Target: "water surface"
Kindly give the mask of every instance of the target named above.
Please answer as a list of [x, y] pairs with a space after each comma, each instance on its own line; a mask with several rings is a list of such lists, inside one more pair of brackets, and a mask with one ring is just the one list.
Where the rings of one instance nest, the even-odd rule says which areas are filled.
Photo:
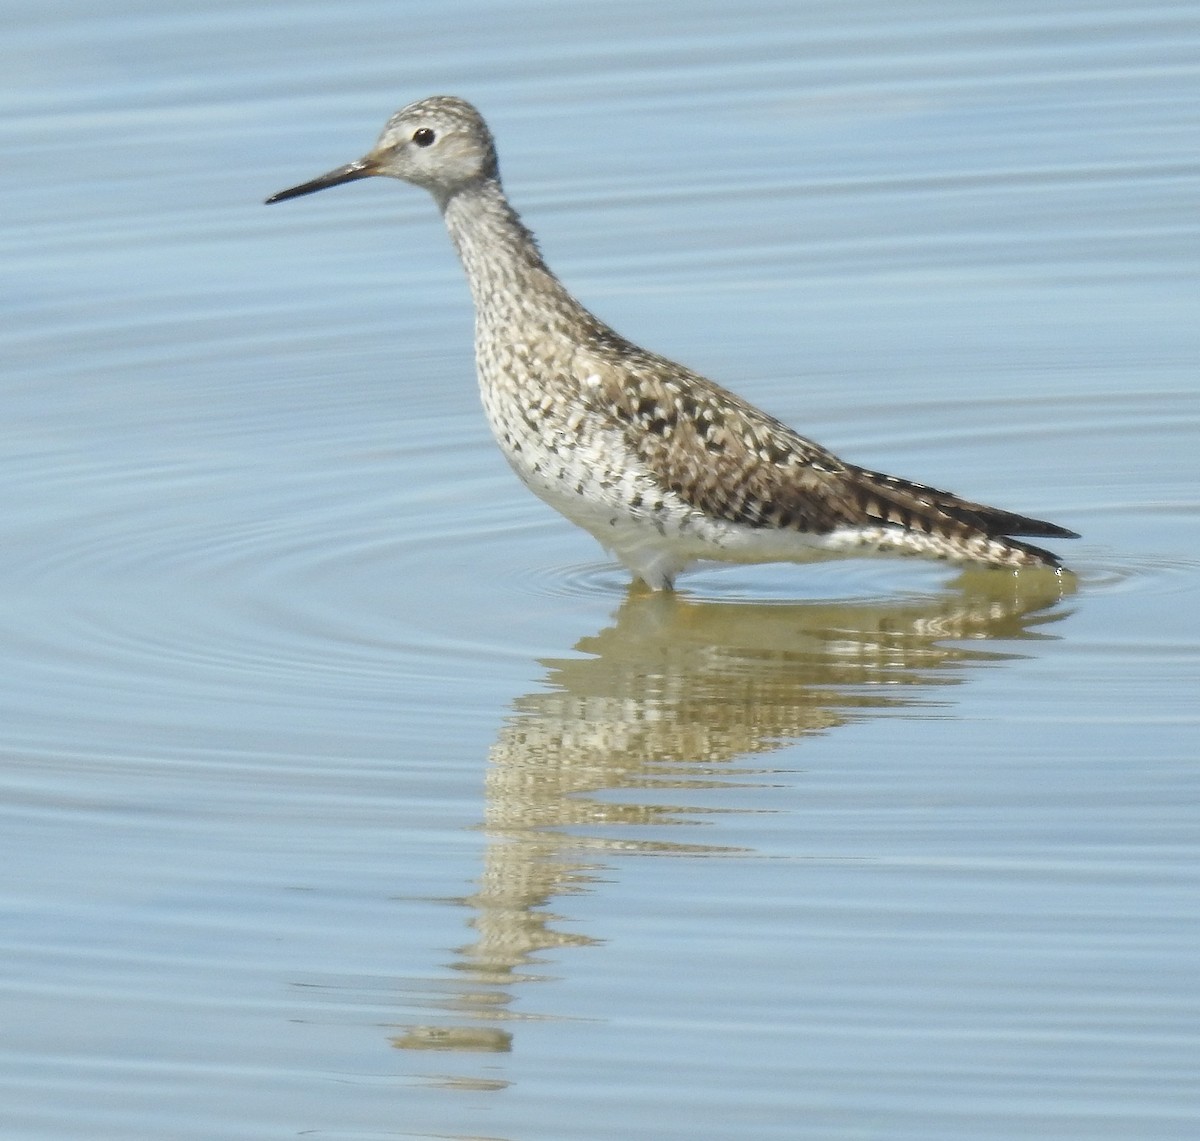
[[[0, 569], [0, 827], [4, 858], [0, 1119], [8, 1138], [690, 1138], [1190, 1138], [1197, 1134], [1197, 551], [1197, 21], [1188, 5], [588, 4], [110, 5], [103, 13], [69, 2], [8, 14], [3, 127], [5, 505]], [[468, 294], [432, 204], [418, 191], [379, 179], [265, 210], [261, 198], [363, 153], [395, 106], [438, 91], [476, 100], [497, 132], [507, 187], [562, 277], [622, 333], [713, 375], [850, 459], [1064, 523], [1085, 536], [1063, 547], [1075, 577], [992, 575], [892, 562], [703, 570], [674, 597], [629, 596], [623, 571], [518, 486], [488, 438], [473, 385]]]

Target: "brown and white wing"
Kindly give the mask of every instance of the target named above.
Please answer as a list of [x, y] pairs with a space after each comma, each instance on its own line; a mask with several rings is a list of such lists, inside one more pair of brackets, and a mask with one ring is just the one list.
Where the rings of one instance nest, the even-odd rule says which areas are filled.
[[705, 515], [748, 526], [827, 534], [843, 527], [881, 527], [965, 545], [964, 549], [982, 538], [1002, 540], [1030, 561], [1058, 566], [1054, 554], [1010, 538], [1014, 535], [1077, 537], [1059, 525], [967, 501], [950, 492], [851, 465], [730, 392], [697, 375], [678, 369], [668, 375], [648, 353], [645, 362], [604, 384], [603, 401], [624, 425], [629, 446], [663, 486]]

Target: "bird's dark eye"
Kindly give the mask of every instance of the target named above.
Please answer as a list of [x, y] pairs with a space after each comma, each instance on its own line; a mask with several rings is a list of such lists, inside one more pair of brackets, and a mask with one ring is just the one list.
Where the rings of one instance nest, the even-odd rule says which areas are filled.
[[427, 127], [417, 128], [412, 137], [415, 143], [421, 147], [428, 147], [435, 141], [436, 135], [434, 131]]

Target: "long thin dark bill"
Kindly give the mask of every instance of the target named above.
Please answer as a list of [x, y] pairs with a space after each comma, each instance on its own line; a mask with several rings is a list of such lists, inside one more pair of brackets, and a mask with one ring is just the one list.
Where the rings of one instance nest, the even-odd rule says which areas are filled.
[[276, 193], [265, 200], [266, 205], [310, 194], [329, 187], [372, 176], [375, 172], [372, 165], [363, 158], [354, 162], [338, 168], [310, 181]]

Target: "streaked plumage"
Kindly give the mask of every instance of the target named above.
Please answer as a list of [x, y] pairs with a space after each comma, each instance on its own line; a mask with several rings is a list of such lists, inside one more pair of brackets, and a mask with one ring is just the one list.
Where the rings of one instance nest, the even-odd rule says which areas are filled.
[[476, 355], [483, 405], [493, 432], [511, 466], [532, 491], [591, 533], [651, 588], [670, 588], [676, 575], [697, 561], [795, 561], [857, 553], [908, 554], [1004, 567], [1060, 566], [1055, 555], [1011, 536], [1077, 537], [1063, 527], [961, 499], [950, 493], [851, 465], [710, 380], [625, 340], [580, 305], [546, 266], [534, 240], [504, 197], [492, 135], [476, 109], [456, 97], [435, 97], [412, 104], [391, 117], [375, 147], [362, 159], [267, 199], [275, 202], [374, 174], [395, 177], [427, 188], [437, 200], [468, 277], [476, 308]]

